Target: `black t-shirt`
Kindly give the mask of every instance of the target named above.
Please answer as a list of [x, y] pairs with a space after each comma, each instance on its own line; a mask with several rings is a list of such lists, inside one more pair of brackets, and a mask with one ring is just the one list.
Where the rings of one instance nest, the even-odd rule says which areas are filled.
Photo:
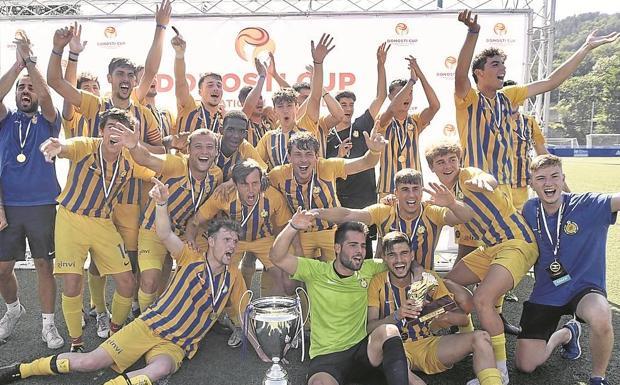
[[[371, 169], [355, 174], [348, 176], [346, 180], [341, 179], [337, 179], [337, 194], [341, 204], [344, 207], [360, 209], [375, 203], [377, 198], [376, 191], [375, 169]], [[350, 128], [336, 132], [335, 128], [331, 129], [327, 138], [327, 148], [326, 150], [327, 158], [338, 157], [338, 145], [351, 135], [352, 148], [348, 157], [350, 159], [360, 157], [364, 155], [368, 149], [363, 134], [364, 131], [370, 133], [374, 125], [374, 120], [367, 109], [362, 115], [355, 120]]]

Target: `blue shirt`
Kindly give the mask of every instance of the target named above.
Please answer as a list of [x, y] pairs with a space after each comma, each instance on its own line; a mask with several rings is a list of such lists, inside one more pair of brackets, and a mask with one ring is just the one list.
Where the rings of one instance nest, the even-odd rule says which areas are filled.
[[[554, 246], [556, 242], [556, 229], [559, 211], [548, 217], [542, 208], [538, 197], [528, 200], [523, 209], [523, 216], [536, 235], [540, 255], [534, 269], [536, 281], [529, 301], [533, 303], [556, 306], [563, 306], [584, 289], [592, 287], [606, 292], [606, 242], [609, 225], [615, 223], [617, 212], [611, 212], [611, 195], [592, 193], [583, 194], [563, 194], [564, 204], [560, 230], [560, 243], [557, 259], [570, 275], [572, 279], [556, 287], [546, 270], [554, 259]], [[542, 215], [544, 214], [553, 243], [549, 239], [543, 223]]]
[[[31, 206], [56, 204], [55, 200], [60, 192], [60, 187], [57, 180], [55, 167], [54, 163], [48, 163], [39, 149], [40, 145], [50, 137], [58, 137], [61, 121], [58, 110], [56, 121], [52, 123], [48, 122], [39, 111], [31, 118], [20, 111], [8, 111], [6, 116], [0, 123], [0, 186], [2, 190], [5, 206]], [[20, 147], [19, 131], [21, 127], [22, 139], [26, 141], [23, 150]], [[26, 157], [26, 161], [22, 163], [17, 161], [17, 156], [22, 152]], [[30, 128], [28, 136], [25, 135], [29, 124]]]

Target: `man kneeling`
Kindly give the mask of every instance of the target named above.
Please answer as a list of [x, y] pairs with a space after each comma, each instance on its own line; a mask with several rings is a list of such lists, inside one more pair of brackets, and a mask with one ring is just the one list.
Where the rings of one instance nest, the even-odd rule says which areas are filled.
[[[159, 299], [136, 319], [109, 338], [93, 351], [88, 353], [67, 353], [41, 358], [29, 363], [17, 364], [0, 370], [0, 384], [6, 384], [33, 376], [63, 374], [71, 372], [90, 372], [109, 367], [121, 374], [144, 355], [147, 364], [144, 368], [121, 375], [105, 383], [105, 385], [148, 385], [177, 371], [185, 357], [190, 359], [196, 354], [199, 343], [216, 321], [219, 315], [230, 301], [232, 309], [237, 309], [242, 295], [247, 290], [244, 281], [236, 266], [228, 266], [238, 241], [239, 226], [236, 222], [222, 219], [213, 220], [207, 230], [209, 247], [206, 256], [192, 250], [172, 231], [167, 206], [169, 192], [165, 185], [153, 177], [155, 185], [149, 194], [156, 202], [156, 224], [157, 234], [177, 263], [177, 272], [168, 288]], [[231, 318], [236, 319], [239, 314], [234, 314]], [[265, 360], [264, 354], [258, 354]]]
[[[437, 281], [438, 285], [430, 299], [437, 300], [445, 296], [453, 296], [447, 288], [443, 281], [436, 273], [425, 269], [413, 260], [409, 238], [405, 233], [393, 231], [385, 235], [382, 244], [383, 258], [389, 270], [373, 277], [368, 289], [368, 321], [367, 330], [369, 334], [378, 327], [386, 325], [396, 325], [400, 331], [410, 369], [428, 374], [436, 374], [451, 368], [453, 364], [460, 361], [473, 352], [473, 365], [477, 379], [469, 382], [484, 385], [501, 385], [501, 376], [495, 365], [495, 358], [488, 333], [483, 331], [441, 336], [433, 336], [432, 331], [454, 325], [468, 325], [468, 315], [461, 310], [449, 311], [432, 320], [412, 324], [406, 321], [417, 318], [420, 308], [411, 300], [407, 299], [407, 292], [412, 283], [421, 279], [423, 272], [431, 273]], [[471, 295], [463, 287], [454, 295], [456, 303], [466, 310], [471, 310], [473, 303]], [[422, 385], [426, 383], [409, 371], [409, 385]]]

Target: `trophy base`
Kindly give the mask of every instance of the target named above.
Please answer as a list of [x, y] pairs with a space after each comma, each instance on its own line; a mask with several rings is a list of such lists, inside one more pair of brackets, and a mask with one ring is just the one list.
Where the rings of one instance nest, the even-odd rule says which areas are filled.
[[269, 370], [267, 371], [263, 380], [262, 385], [287, 385], [289, 384], [288, 380], [288, 376], [286, 370], [278, 363], [273, 363]]

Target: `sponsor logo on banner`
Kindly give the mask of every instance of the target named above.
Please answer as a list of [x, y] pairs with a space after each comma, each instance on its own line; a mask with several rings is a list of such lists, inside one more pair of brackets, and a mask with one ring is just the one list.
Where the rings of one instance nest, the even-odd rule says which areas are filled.
[[444, 59], [442, 71], [437, 72], [436, 75], [439, 78], [453, 80], [455, 75], [454, 71], [455, 71], [457, 60], [455, 56], [448, 56]]
[[276, 46], [274, 40], [271, 39], [269, 33], [265, 29], [258, 27], [249, 27], [241, 30], [237, 35], [235, 42], [235, 50], [237, 54], [241, 59], [253, 63], [256, 57], [265, 62], [269, 57], [269, 52], [274, 53]]
[[103, 31], [103, 35], [105, 39], [97, 41], [97, 46], [103, 48], [114, 49], [126, 45], [126, 41], [118, 38], [118, 32], [115, 26], [106, 26]]
[[486, 42], [498, 46], [511, 46], [515, 44], [516, 40], [512, 38], [509, 30], [505, 23], [499, 22], [494, 25], [493, 30], [493, 36], [486, 39]]
[[392, 44], [396, 46], [411, 46], [418, 42], [418, 39], [414, 37], [408, 37], [411, 31], [408, 25], [403, 22], [398, 22], [394, 28], [395, 34], [394, 38], [388, 38], [386, 43]]
[[443, 134], [448, 137], [453, 137], [457, 136], [457, 131], [455, 125], [448, 123], [447, 125], [446, 123], [443, 129]]

